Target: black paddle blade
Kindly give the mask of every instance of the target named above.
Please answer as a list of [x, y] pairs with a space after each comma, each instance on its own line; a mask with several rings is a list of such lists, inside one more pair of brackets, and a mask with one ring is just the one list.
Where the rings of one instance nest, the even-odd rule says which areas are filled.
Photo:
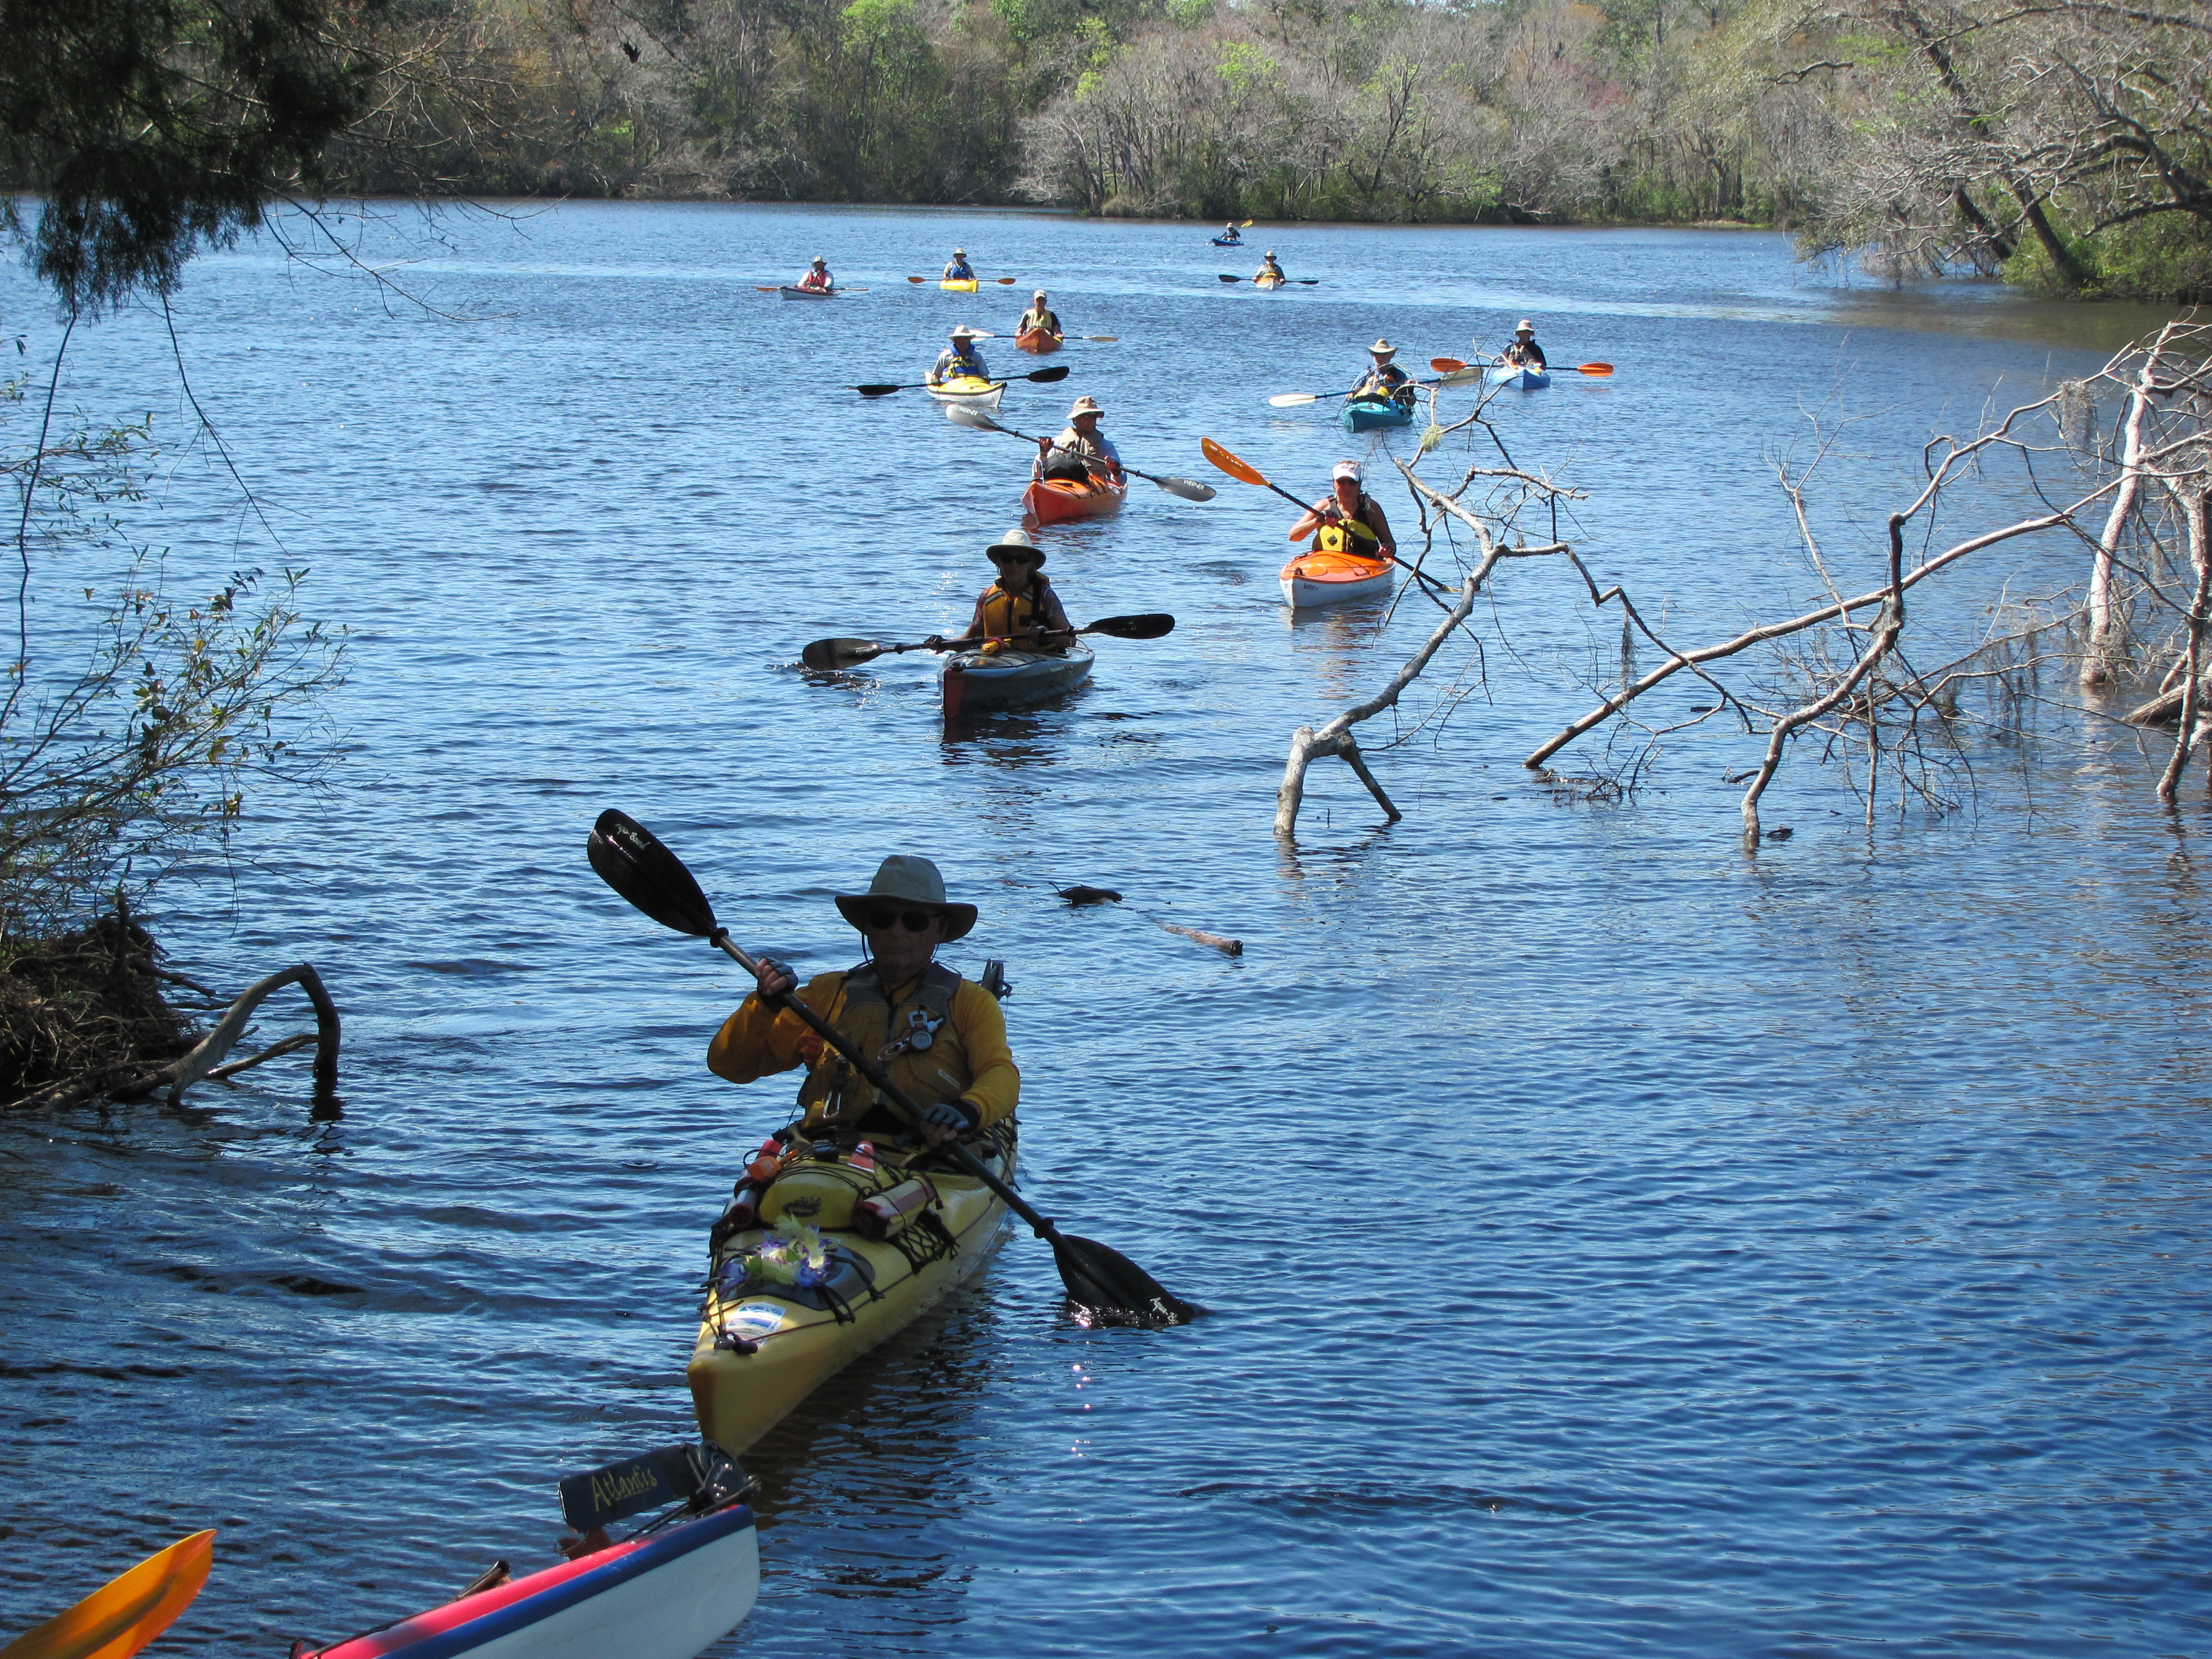
[[1028, 374], [1024, 378], [1033, 382], [1041, 383], [1055, 382], [1065, 379], [1072, 372], [1068, 365], [1057, 365]]
[[1242, 280], [1240, 276], [1230, 274], [1218, 274], [1218, 280], [1225, 283], [1234, 283]]
[[1146, 613], [1104, 618], [1092, 623], [1082, 631], [1130, 640], [1147, 640], [1161, 637], [1172, 631], [1175, 626], [1175, 618], [1168, 613]]
[[643, 826], [618, 810], [610, 809], [599, 816], [587, 842], [587, 857], [593, 870], [618, 894], [649, 917], [673, 931], [708, 939], [719, 931], [710, 904], [688, 868]]
[[839, 670], [852, 667], [872, 659], [883, 653], [884, 648], [878, 642], [870, 640], [842, 637], [818, 640], [809, 643], [802, 649], [801, 665], [811, 670]]
[[1174, 1296], [1124, 1255], [1093, 1241], [1055, 1232], [1049, 1237], [1068, 1297], [1085, 1323], [1161, 1328], [1185, 1323], [1197, 1317], [1204, 1310]]
[[888, 395], [906, 387], [895, 384], [871, 384], [860, 386], [853, 388], [863, 397], [876, 398]]

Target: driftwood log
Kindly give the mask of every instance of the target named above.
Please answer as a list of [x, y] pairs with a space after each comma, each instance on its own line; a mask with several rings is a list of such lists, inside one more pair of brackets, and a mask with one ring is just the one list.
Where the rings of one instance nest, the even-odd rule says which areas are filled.
[[[319, 1101], [335, 1092], [341, 1036], [340, 1015], [313, 966], [303, 962], [271, 975], [252, 985], [232, 1003], [213, 1030], [187, 1054], [155, 1072], [136, 1078], [107, 1091], [120, 1098], [138, 1098], [166, 1088], [172, 1106], [179, 1100], [185, 1090], [204, 1079], [224, 1079], [275, 1058], [313, 1044], [316, 1050], [313, 1075]], [[289, 1036], [246, 1060], [222, 1064], [260, 1004], [276, 991], [296, 982], [306, 993], [316, 1012], [317, 1031]]]

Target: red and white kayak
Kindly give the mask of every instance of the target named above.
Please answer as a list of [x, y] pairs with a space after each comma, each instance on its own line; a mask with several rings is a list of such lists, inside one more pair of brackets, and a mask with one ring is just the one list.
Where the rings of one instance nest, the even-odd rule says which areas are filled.
[[1302, 553], [1280, 569], [1279, 576], [1284, 599], [1294, 610], [1304, 610], [1344, 603], [1390, 592], [1395, 568], [1389, 561], [1334, 551]]
[[1025, 511], [1039, 526], [1087, 516], [1099, 516], [1116, 511], [1127, 496], [1127, 485], [1115, 487], [1097, 480], [1043, 479], [1031, 483], [1023, 497]]
[[754, 1515], [742, 1501], [471, 1595], [379, 1630], [320, 1649], [295, 1646], [294, 1659], [692, 1659], [739, 1624], [755, 1603], [759, 1575]]

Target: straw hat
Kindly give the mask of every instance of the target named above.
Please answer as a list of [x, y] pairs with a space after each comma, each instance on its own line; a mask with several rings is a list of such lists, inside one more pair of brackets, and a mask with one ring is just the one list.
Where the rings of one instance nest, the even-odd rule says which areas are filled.
[[964, 248], [959, 247], [956, 247], [954, 252], [955, 257], [964, 257]]
[[982, 331], [975, 330], [966, 325], [963, 324], [954, 327], [951, 331], [949, 337], [956, 341], [984, 337], [988, 337]]
[[824, 266], [827, 263], [825, 256], [816, 255], [811, 261], [811, 264], [817, 266]]
[[1036, 544], [1024, 530], [1018, 526], [1008, 532], [1003, 539], [986, 549], [986, 555], [995, 562], [1003, 554], [1012, 551], [1026, 552], [1031, 556], [1030, 563], [1033, 569], [1041, 568], [1046, 561], [1046, 553]]
[[1075, 417], [1087, 414], [1103, 416], [1104, 410], [1093, 397], [1086, 395], [1078, 398], [1069, 410], [1069, 418], [1072, 422]]
[[1041, 289], [1034, 292], [1032, 297], [1035, 301], [1043, 301], [1048, 298], [1046, 291]]
[[1376, 341], [1370, 349], [1370, 354], [1379, 358], [1387, 359], [1395, 356], [1397, 349], [1385, 338], [1378, 337]]
[[865, 917], [878, 901], [887, 900], [934, 910], [945, 917], [946, 942], [963, 938], [975, 927], [978, 914], [975, 905], [947, 902], [942, 875], [933, 862], [916, 855], [893, 854], [884, 859], [866, 893], [835, 895], [836, 908], [848, 922], [865, 932]]

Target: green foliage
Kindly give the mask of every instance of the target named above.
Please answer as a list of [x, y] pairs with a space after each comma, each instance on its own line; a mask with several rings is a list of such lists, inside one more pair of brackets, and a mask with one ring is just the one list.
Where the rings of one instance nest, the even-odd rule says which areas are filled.
[[[0, 35], [7, 55], [0, 76], [0, 185], [33, 191], [42, 199], [27, 236], [32, 265], [70, 308], [94, 313], [140, 289], [167, 291], [198, 247], [226, 245], [256, 223], [272, 198], [320, 185], [326, 148], [362, 111], [372, 87], [373, 65], [342, 29], [331, 0], [0, 0]], [[0, 195], [0, 228], [24, 237], [23, 204]], [[374, 13], [380, 0], [355, 0], [348, 21]]]
[[[2169, 301], [2185, 304], [2202, 304], [2212, 300], [2212, 228], [2185, 216], [2175, 214], [2130, 222], [2091, 235], [2067, 235], [2067, 249], [2092, 274], [2086, 296], [2119, 300]], [[2034, 240], [2026, 238], [2002, 270], [2003, 279], [2033, 294], [2052, 298], [2085, 298], [2085, 292], [2056, 270], [2044, 249]]]

